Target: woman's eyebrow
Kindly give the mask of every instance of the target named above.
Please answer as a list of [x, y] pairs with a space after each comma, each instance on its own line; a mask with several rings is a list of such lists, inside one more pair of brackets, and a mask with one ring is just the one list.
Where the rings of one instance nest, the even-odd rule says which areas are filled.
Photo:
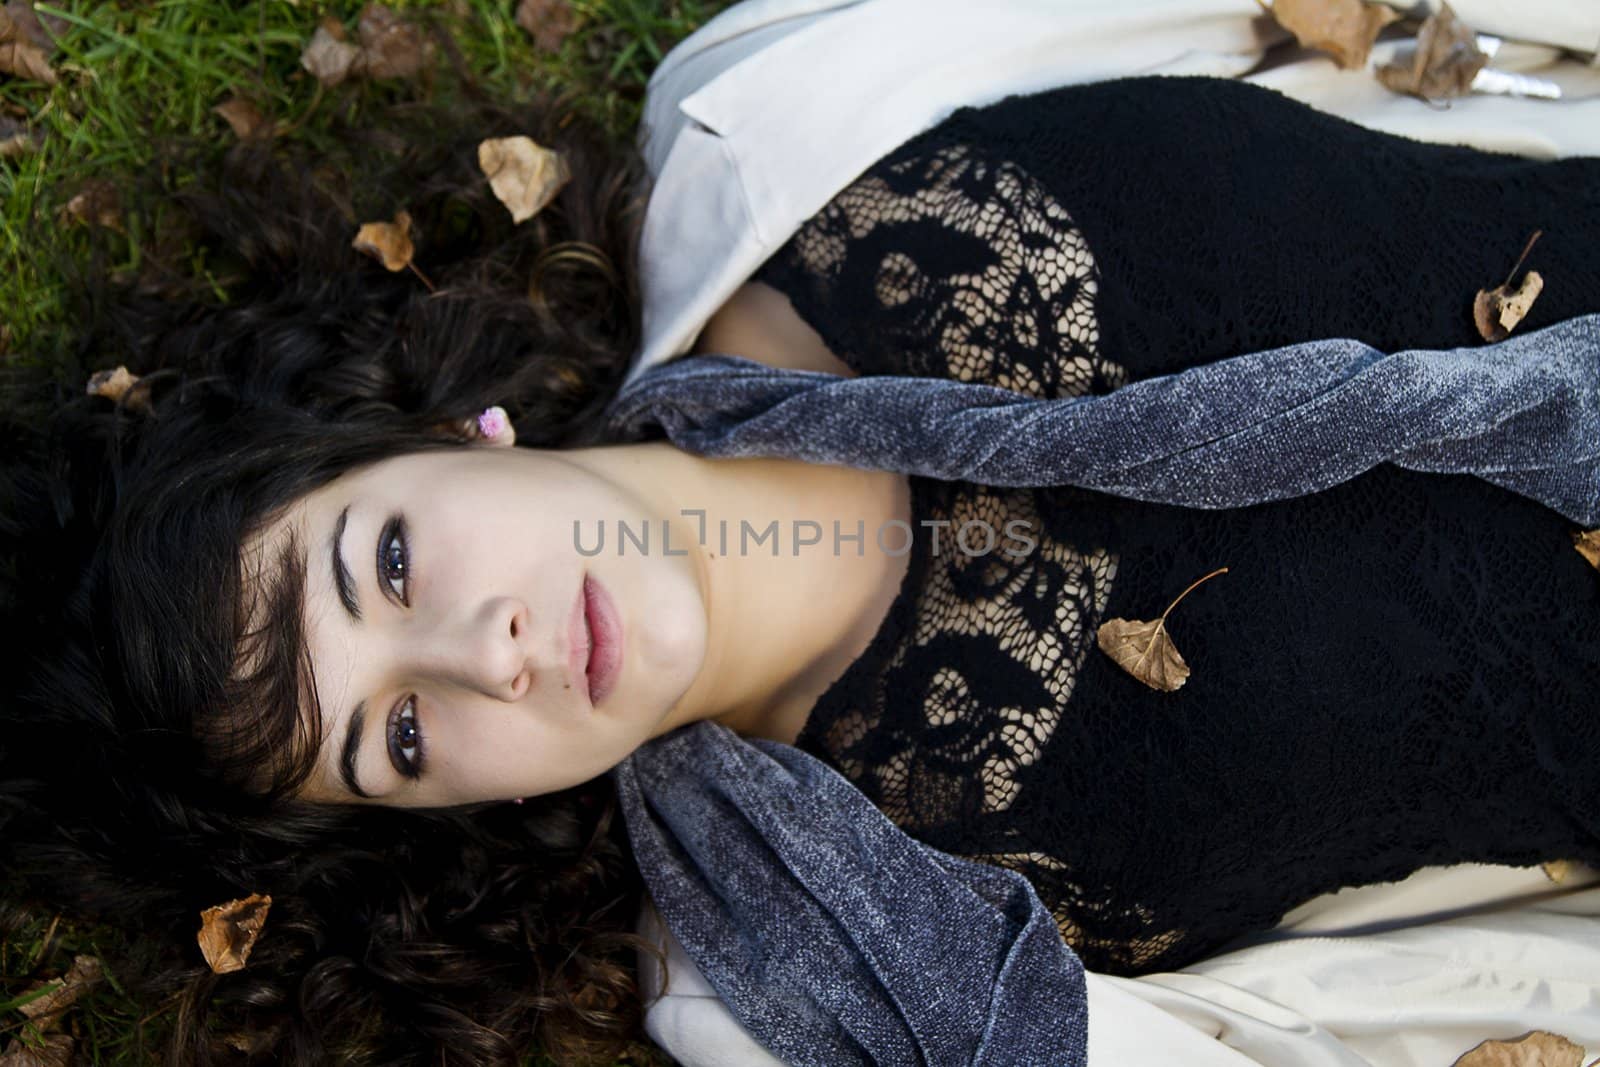
[[[360, 624], [361, 614], [356, 581], [344, 558], [342, 540], [348, 521], [349, 504], [341, 510], [330, 538], [331, 568], [340, 601], [353, 622]], [[358, 782], [356, 766], [363, 730], [366, 709], [365, 700], [360, 700], [349, 715], [339, 761], [339, 772], [341, 780], [349, 792], [358, 797], [371, 799], [373, 795], [362, 788]]]
[[339, 765], [340, 778], [348, 790], [356, 796], [371, 799], [373, 795], [360, 787], [357, 777], [356, 767], [366, 710], [365, 701], [359, 701], [348, 719], [345, 738], [341, 750]]
[[349, 506], [345, 505], [337, 520], [329, 544], [331, 560], [331, 569], [340, 600], [353, 622], [360, 623], [362, 616], [357, 587], [353, 574], [344, 559], [341, 546], [348, 519]]

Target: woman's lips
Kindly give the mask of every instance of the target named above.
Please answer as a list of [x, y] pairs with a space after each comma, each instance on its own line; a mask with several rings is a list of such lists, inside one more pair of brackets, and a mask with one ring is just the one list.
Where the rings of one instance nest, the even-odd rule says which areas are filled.
[[616, 684], [622, 664], [624, 638], [619, 616], [612, 598], [598, 580], [586, 575], [582, 591], [589, 637], [589, 650], [586, 670], [587, 686], [591, 704], [597, 706], [604, 702]]

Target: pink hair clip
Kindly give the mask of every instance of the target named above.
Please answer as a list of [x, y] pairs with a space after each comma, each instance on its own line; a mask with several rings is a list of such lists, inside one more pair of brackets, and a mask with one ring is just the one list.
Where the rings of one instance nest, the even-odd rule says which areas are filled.
[[502, 406], [494, 405], [484, 410], [476, 419], [476, 425], [479, 436], [487, 440], [495, 440], [508, 432], [511, 428], [508, 414]]

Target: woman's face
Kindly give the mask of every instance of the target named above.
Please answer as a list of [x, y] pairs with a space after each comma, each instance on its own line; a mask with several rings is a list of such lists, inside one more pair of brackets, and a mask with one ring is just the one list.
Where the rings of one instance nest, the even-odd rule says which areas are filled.
[[[699, 672], [707, 648], [705, 598], [693, 555], [617, 551], [615, 523], [658, 525], [662, 518], [631, 485], [648, 484], [648, 464], [634, 463], [624, 447], [557, 452], [480, 446], [400, 456], [348, 473], [298, 501], [257, 539], [258, 560], [273, 560], [282, 538], [292, 532], [306, 561], [305, 626], [324, 738], [317, 769], [299, 795], [317, 802], [441, 807], [541, 794], [578, 784], [606, 771], [655, 734]], [[586, 577], [615, 611], [622, 653], [609, 690], [592, 704], [584, 673], [592, 619], [585, 606]], [[593, 553], [602, 521], [608, 536], [604, 552]]]

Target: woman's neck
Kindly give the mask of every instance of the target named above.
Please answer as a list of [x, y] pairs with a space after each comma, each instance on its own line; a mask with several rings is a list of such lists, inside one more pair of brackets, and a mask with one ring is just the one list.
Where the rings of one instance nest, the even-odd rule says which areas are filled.
[[717, 721], [743, 735], [793, 742], [816, 700], [868, 646], [902, 585], [910, 555], [905, 529], [885, 528], [882, 541], [896, 556], [879, 548], [878, 531], [892, 520], [911, 523], [910, 483], [905, 475], [781, 459], [711, 459], [695, 456], [664, 442], [585, 451], [614, 453], [604, 464], [611, 467], [626, 454], [630, 480], [668, 522], [672, 544], [695, 553], [707, 615], [706, 655], [698, 676], [665, 719], [657, 735], [701, 718]]

